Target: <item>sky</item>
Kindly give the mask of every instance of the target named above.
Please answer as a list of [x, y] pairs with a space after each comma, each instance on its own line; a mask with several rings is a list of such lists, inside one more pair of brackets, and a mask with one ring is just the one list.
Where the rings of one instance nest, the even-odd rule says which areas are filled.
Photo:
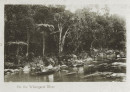
[[98, 5], [99, 10], [100, 9], [104, 7], [106, 5], [109, 7], [111, 15], [112, 14], [117, 14], [121, 16], [128, 17], [129, 14], [130, 16], [130, 0], [46, 0], [48, 1], [44, 0], [46, 4], [54, 4], [58, 5], [56, 4], [65, 5], [66, 7], [66, 9], [68, 9], [73, 12], [77, 9], [81, 9], [87, 6], [93, 7], [94, 5]]
[[[109, 8], [111, 14], [117, 14], [121, 16], [125, 17], [129, 16], [127, 15], [130, 14], [130, 9], [129, 11], [130, 7], [129, 5], [125, 5], [111, 4], [112, 5], [104, 4], [81, 4], [83, 5], [79, 4], [75, 5], [71, 4], [70, 5], [66, 5], [66, 9], [71, 11], [74, 12], [76, 11], [74, 10], [85, 8], [83, 7], [88, 7], [88, 6], [93, 8], [93, 9], [95, 12], [98, 8], [100, 10], [106, 6]], [[95, 6], [96, 6], [96, 7], [95, 8]]]
[[67, 7], [65, 8], [73, 12], [77, 9], [80, 9], [87, 6], [91, 6], [91, 7], [96, 4], [98, 5], [99, 9], [104, 7], [106, 3], [106, 5], [110, 8], [110, 13], [112, 14], [116, 14], [126, 17], [130, 17], [127, 15], [130, 15], [130, 0], [17, 0], [19, 1], [15, 0], [3, 0], [6, 1], [2, 3], [11, 4], [38, 4], [51, 5], [49, 4], [54, 5], [58, 5], [56, 4], [60, 5], [64, 5]]

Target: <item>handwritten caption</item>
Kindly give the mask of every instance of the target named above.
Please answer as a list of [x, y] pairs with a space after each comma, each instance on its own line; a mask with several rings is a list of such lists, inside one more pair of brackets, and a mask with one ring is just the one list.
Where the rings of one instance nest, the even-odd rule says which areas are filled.
[[20, 86], [22, 85], [17, 85], [17, 88], [32, 88], [33, 90], [33, 88], [37, 89], [50, 88], [55, 88], [55, 86], [49, 85], [38, 86], [34, 85], [24, 85]]

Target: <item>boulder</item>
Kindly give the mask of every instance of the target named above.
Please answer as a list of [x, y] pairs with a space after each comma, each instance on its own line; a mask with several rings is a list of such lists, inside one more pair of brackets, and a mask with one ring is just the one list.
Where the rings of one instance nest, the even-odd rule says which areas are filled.
[[24, 74], [25, 73], [29, 73], [31, 69], [30, 70], [29, 66], [25, 66], [23, 69]]
[[123, 77], [121, 78], [126, 77], [126, 74], [124, 73], [114, 73], [112, 74], [111, 75], [112, 78], [116, 78]]
[[106, 55], [106, 58], [112, 60], [112, 59], [116, 59], [116, 54], [113, 53], [109, 55]]
[[53, 66], [51, 64], [46, 67], [48, 69], [53, 69]]
[[93, 59], [91, 57], [87, 57], [89, 58], [83, 60], [84, 64], [87, 65], [92, 63], [93, 61]]
[[125, 58], [126, 57], [126, 53], [121, 51], [120, 53], [120, 57]]

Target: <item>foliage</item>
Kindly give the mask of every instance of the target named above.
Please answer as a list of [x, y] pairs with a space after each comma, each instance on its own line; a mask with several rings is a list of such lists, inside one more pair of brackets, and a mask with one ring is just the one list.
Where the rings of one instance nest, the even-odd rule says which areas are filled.
[[[55, 29], [51, 32], [48, 33], [46, 39], [46, 47], [45, 54], [48, 55], [55, 55], [63, 53], [64, 54], [74, 53], [77, 54], [83, 52], [81, 51], [90, 52], [93, 48], [100, 49], [106, 48], [108, 49], [121, 50], [125, 50], [126, 32], [125, 25], [125, 19], [117, 15], [111, 14], [109, 14], [109, 10], [106, 6], [103, 10], [103, 15], [98, 12], [92, 11], [91, 8], [86, 8], [77, 10], [75, 13], [70, 12], [69, 10], [65, 10], [65, 6], [59, 5], [54, 6], [50, 5], [51, 6], [37, 5], [5, 5], [5, 54], [9, 54], [11, 50], [7, 50], [8, 48], [7, 43], [12, 41], [13, 42], [20, 41], [25, 42], [29, 45], [20, 52], [28, 53], [33, 52], [35, 56], [36, 55], [42, 55], [43, 41], [43, 36], [40, 32], [36, 31], [37, 29], [37, 24], [44, 24], [44, 26], [52, 25]], [[43, 30], [47, 30], [49, 29], [45, 29]]]

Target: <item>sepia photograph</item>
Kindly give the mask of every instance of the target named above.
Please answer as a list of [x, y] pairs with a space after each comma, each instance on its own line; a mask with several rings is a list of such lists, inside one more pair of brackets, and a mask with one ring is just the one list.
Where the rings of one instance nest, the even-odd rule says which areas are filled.
[[120, 11], [127, 5], [117, 5], [111, 4], [113, 5], [101, 4], [103, 5], [97, 4], [87, 4], [83, 6], [70, 5], [60, 4], [47, 4], [49, 5], [43, 4], [5, 4], [4, 7], [4, 82], [126, 82], [126, 36], [126, 19], [123, 15], [124, 11]]

